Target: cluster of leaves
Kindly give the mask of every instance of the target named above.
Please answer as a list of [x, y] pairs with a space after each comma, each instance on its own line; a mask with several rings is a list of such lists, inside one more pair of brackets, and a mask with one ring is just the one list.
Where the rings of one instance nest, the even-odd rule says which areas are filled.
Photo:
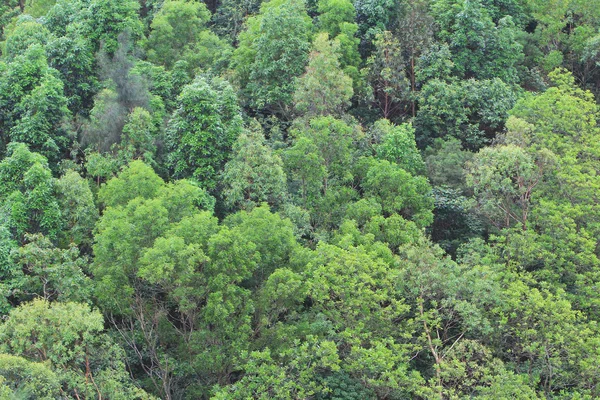
[[250, 0], [6, 0], [0, 10], [0, 399], [289, 399], [590, 399], [600, 397], [600, 132], [596, 99], [600, 93], [600, 8], [595, 0]]

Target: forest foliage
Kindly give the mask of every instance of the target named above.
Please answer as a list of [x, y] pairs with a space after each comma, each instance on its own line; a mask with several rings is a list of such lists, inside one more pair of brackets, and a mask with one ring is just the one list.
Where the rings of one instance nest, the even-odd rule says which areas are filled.
[[5, 0], [0, 11], [0, 399], [278, 399], [285, 400], [518, 399], [591, 399], [600, 397], [600, 93], [600, 0]]

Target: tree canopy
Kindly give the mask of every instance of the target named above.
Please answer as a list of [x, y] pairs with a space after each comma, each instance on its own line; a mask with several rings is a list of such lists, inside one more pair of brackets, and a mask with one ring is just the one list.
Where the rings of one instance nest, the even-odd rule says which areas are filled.
[[230, 400], [316, 400], [595, 399], [600, 395], [600, 0], [6, 0], [0, 3], [0, 399]]

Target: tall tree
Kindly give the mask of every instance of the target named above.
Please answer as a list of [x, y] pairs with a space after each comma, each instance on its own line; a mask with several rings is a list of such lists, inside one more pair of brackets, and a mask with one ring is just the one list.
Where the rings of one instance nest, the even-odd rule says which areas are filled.
[[417, 89], [417, 60], [429, 46], [433, 40], [434, 20], [429, 13], [429, 5], [427, 1], [423, 0], [406, 0], [402, 5], [401, 16], [398, 21], [397, 34], [400, 46], [406, 54], [408, 69], [408, 75], [410, 82], [412, 95], [411, 102], [411, 113], [414, 118], [416, 114], [416, 99], [415, 97]]
[[256, 109], [263, 109], [289, 117], [292, 98], [295, 88], [295, 78], [299, 76], [304, 72], [310, 48], [310, 32], [312, 28], [312, 23], [306, 12], [304, 2], [299, 0], [273, 0], [262, 5], [261, 11], [257, 16], [249, 18], [246, 31], [240, 34], [240, 44], [233, 57], [233, 65], [246, 97], [249, 101], [249, 105]]
[[52, 161], [57, 161], [64, 153], [72, 137], [68, 124], [69, 111], [67, 107], [67, 99], [64, 95], [64, 86], [56, 71], [48, 66], [48, 62], [41, 45], [37, 44], [28, 48], [24, 53], [17, 56], [9, 64], [0, 64], [0, 68], [3, 72], [0, 78], [0, 103], [5, 111], [0, 116], [0, 127], [2, 127], [0, 150], [5, 152], [7, 143], [12, 141], [26, 143], [31, 146], [32, 150], [39, 152]]
[[170, 120], [166, 136], [166, 145], [169, 150], [168, 163], [174, 176], [179, 178], [190, 177], [196, 179], [205, 187], [212, 190], [217, 186], [218, 176], [230, 156], [232, 146], [242, 131], [242, 120], [240, 110], [234, 90], [227, 81], [217, 78], [198, 76], [192, 84], [185, 86], [178, 100], [179, 106]]
[[206, 70], [211, 68], [217, 60], [225, 57], [229, 52], [226, 44], [222, 41], [207, 28], [207, 24], [211, 16], [210, 12], [202, 2], [192, 2], [180, 0], [166, 0], [159, 11], [154, 17], [150, 26], [151, 31], [146, 44], [148, 60], [171, 69], [177, 61], [183, 59], [188, 61], [188, 68], [193, 71], [199, 68]]
[[380, 110], [383, 118], [392, 120], [396, 117], [405, 113], [410, 90], [410, 85], [406, 75], [405, 66], [405, 62], [398, 38], [388, 31], [378, 34], [374, 42], [376, 50], [369, 59], [368, 79], [373, 89], [373, 94], [375, 103]]
[[496, 25], [480, 0], [437, 0], [432, 3], [432, 13], [440, 27], [437, 37], [448, 44], [452, 56], [453, 64], [452, 73], [462, 79], [474, 78], [479, 79], [489, 79], [498, 78], [509, 84], [517, 83], [520, 79], [516, 68], [523, 58], [523, 48], [516, 38], [516, 27], [510, 15], [500, 19]]
[[526, 231], [531, 204], [531, 199], [537, 186], [541, 183], [547, 168], [554, 157], [550, 154], [541, 154], [536, 157], [529, 154], [522, 148], [512, 145], [487, 147], [478, 152], [468, 167], [467, 184], [472, 187], [482, 212], [499, 228], [507, 228], [516, 224]]
[[14, 239], [18, 242], [24, 242], [24, 233], [42, 233], [53, 240], [57, 239], [62, 225], [62, 218], [59, 204], [55, 196], [56, 192], [56, 185], [47, 161], [42, 155], [30, 151], [24, 143], [14, 143], [9, 146], [8, 156], [0, 162], [0, 199], [2, 199], [2, 221], [10, 231]]
[[251, 209], [266, 201], [272, 207], [280, 207], [286, 199], [286, 176], [283, 169], [283, 163], [279, 155], [273, 153], [270, 147], [265, 143], [265, 139], [260, 126], [255, 126], [239, 135], [233, 147], [233, 155], [231, 160], [225, 165], [223, 173], [223, 195], [227, 206], [232, 209]]
[[327, 33], [321, 33], [315, 38], [305, 74], [299, 78], [297, 87], [294, 96], [295, 108], [304, 116], [308, 118], [327, 115], [341, 116], [350, 104], [350, 100], [353, 95], [352, 80], [340, 68], [337, 52], [339, 48], [339, 42], [329, 42]]
[[50, 303], [44, 300], [35, 300], [17, 308], [10, 313], [5, 323], [0, 326], [0, 346], [4, 352], [24, 358], [30, 361], [46, 363], [56, 375], [61, 387], [61, 393], [73, 397], [102, 397], [111, 398], [123, 396], [134, 399], [149, 399], [148, 394], [134, 385], [125, 368], [124, 352], [104, 332], [103, 317], [97, 310], [91, 310], [89, 306], [72, 302], [58, 303]]

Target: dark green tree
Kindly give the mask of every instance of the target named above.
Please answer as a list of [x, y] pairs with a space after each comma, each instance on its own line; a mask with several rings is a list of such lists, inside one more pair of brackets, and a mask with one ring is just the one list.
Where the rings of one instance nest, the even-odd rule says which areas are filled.
[[0, 64], [0, 68], [3, 72], [0, 78], [0, 103], [5, 110], [0, 117], [1, 137], [1, 152], [6, 151], [6, 145], [12, 141], [27, 143], [33, 151], [39, 152], [55, 163], [64, 153], [72, 138], [68, 124], [69, 111], [67, 107], [68, 101], [64, 94], [64, 86], [58, 75], [57, 71], [49, 67], [43, 48], [39, 45], [33, 45], [22, 54], [16, 57], [9, 64]]
[[[10, 313], [8, 318], [0, 327], [0, 345], [2, 352], [26, 359], [33, 363], [44, 363], [55, 375], [61, 388], [61, 393], [69, 396], [102, 397], [112, 398], [122, 396], [134, 399], [150, 399], [149, 395], [134, 385], [125, 367], [124, 353], [104, 331], [103, 316], [96, 310], [91, 310], [89, 306], [72, 302], [58, 303], [50, 303], [44, 300], [38, 299], [17, 308]], [[36, 389], [43, 393], [52, 381]]]
[[453, 64], [452, 73], [460, 79], [491, 79], [498, 78], [509, 84], [517, 83], [519, 79], [517, 67], [523, 58], [523, 47], [516, 39], [517, 30], [512, 18], [508, 16], [501, 19], [495, 24], [481, 0], [437, 0], [432, 3], [432, 15], [440, 26], [437, 37], [448, 44], [452, 57]]
[[186, 60], [191, 71], [199, 69], [207, 70], [214, 66], [217, 60], [224, 58], [231, 53], [226, 44], [208, 29], [206, 25], [211, 16], [210, 12], [203, 3], [178, 0], [166, 0], [153, 19], [150, 27], [151, 29], [146, 46], [148, 60], [154, 63], [171, 69], [178, 60]]
[[421, 88], [419, 109], [415, 122], [416, 133], [418, 143], [422, 148], [433, 143], [435, 138], [451, 136], [460, 140], [464, 149], [477, 150], [491, 142], [502, 129], [510, 111], [516, 102], [517, 96], [515, 90], [498, 78], [491, 80], [477, 80], [471, 79], [448, 83], [435, 79], [428, 82]]
[[14, 240], [23, 243], [25, 233], [42, 233], [51, 239], [56, 240], [60, 232], [63, 221], [59, 203], [56, 198], [56, 184], [48, 165], [47, 160], [40, 154], [31, 152], [24, 143], [14, 143], [9, 146], [8, 156], [0, 162], [0, 199], [2, 199], [2, 225], [9, 229]]
[[289, 117], [292, 98], [296, 86], [294, 80], [304, 72], [310, 48], [310, 35], [312, 27], [312, 23], [306, 12], [304, 2], [299, 0], [275, 0], [263, 4], [261, 11], [257, 16], [249, 18], [246, 31], [242, 32], [239, 37], [240, 43], [233, 56], [232, 63], [241, 86], [250, 106], [256, 109], [263, 109]]
[[232, 146], [242, 131], [242, 119], [235, 92], [228, 82], [223, 79], [199, 76], [193, 83], [185, 87], [178, 99], [179, 107], [174, 113], [169, 123], [166, 136], [166, 144], [169, 151], [168, 163], [174, 176], [178, 178], [188, 177], [196, 179], [205, 187], [212, 190], [217, 186], [219, 174], [230, 156]]

